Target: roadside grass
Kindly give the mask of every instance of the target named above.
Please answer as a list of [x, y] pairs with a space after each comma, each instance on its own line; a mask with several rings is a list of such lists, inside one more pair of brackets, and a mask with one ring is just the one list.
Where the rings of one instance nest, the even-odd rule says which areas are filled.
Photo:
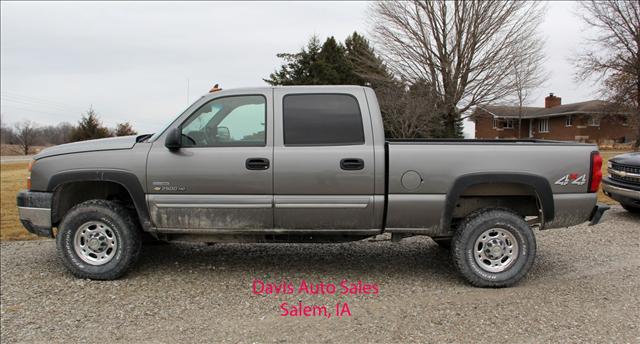
[[[603, 178], [607, 176], [607, 163], [609, 159], [615, 156], [620, 154], [627, 153], [626, 151], [602, 151], [601, 149], [600, 153], [603, 159], [602, 169], [602, 174]], [[618, 204], [618, 202], [610, 198], [603, 193], [602, 186], [600, 186], [597, 195], [598, 201], [603, 203], [610, 204]]]
[[[4, 144], [0, 144], [0, 155], [3, 156], [11, 156], [24, 155], [23, 149], [18, 145], [6, 144], [2, 143]], [[30, 154], [35, 154], [41, 151], [43, 149], [47, 147], [43, 146], [32, 146], [30, 149]]]
[[18, 210], [16, 204], [16, 195], [19, 190], [26, 188], [26, 181], [28, 174], [27, 168], [28, 162], [13, 162], [11, 163], [5, 163], [0, 165], [0, 191], [1, 196], [0, 205], [0, 241], [19, 240], [28, 240], [37, 239], [38, 237], [30, 233], [21, 225], [18, 215]]
[[[19, 220], [16, 204], [16, 195], [19, 190], [26, 187], [26, 179], [28, 175], [27, 167], [29, 163], [16, 162], [0, 164], [1, 187], [0, 190], [1, 197], [0, 212], [0, 241], [19, 240], [28, 240], [37, 239], [38, 237], [26, 231], [21, 224]], [[600, 151], [603, 158], [603, 166], [602, 168], [603, 176], [606, 176], [607, 162], [610, 158], [624, 152], [616, 151]], [[617, 202], [605, 196], [601, 188], [598, 192], [598, 201], [609, 204], [617, 204]]]

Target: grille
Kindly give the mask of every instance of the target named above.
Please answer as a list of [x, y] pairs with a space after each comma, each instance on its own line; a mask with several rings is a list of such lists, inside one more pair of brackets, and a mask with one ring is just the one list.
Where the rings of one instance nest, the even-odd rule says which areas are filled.
[[[623, 165], [618, 163], [612, 162], [612, 167], [608, 169], [608, 171], [612, 179], [617, 181], [640, 185], [640, 167], [636, 166]], [[625, 176], [619, 174], [621, 173], [634, 174], [637, 176], [631, 176], [627, 175]]]

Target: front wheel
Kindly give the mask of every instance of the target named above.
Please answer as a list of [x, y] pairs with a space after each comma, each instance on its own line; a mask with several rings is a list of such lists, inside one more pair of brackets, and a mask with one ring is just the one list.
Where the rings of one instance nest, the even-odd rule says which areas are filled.
[[487, 209], [471, 214], [461, 223], [452, 240], [452, 253], [455, 266], [466, 280], [473, 285], [480, 287], [506, 287], [515, 284], [525, 276], [533, 264], [536, 252], [536, 240], [533, 232], [521, 216], [509, 210], [503, 209]]
[[90, 200], [75, 206], [66, 214], [59, 227], [59, 232], [56, 239], [59, 255], [62, 262], [76, 277], [100, 280], [110, 280], [119, 278], [126, 273], [137, 260], [141, 246], [141, 233], [137, 222], [126, 208], [118, 203], [104, 200]]
[[629, 203], [620, 203], [623, 208], [627, 211], [633, 213], [640, 213], [640, 207], [634, 205]]

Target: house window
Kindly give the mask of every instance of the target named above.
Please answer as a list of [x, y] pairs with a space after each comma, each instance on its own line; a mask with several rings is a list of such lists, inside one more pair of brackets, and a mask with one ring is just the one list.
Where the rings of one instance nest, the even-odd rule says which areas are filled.
[[590, 116], [588, 122], [588, 126], [600, 126], [600, 120], [599, 116]]
[[513, 119], [506, 119], [504, 122], [503, 128], [508, 129], [513, 129]]
[[625, 127], [629, 126], [629, 122], [628, 117], [624, 116], [623, 118], [622, 116], [622, 126], [626, 126]]
[[573, 116], [570, 115], [566, 116], [565, 121], [565, 127], [571, 127], [572, 125], [572, 117]]
[[494, 118], [492, 122], [492, 128], [494, 129], [498, 129], [499, 127], [499, 120], [495, 118]]
[[549, 120], [548, 118], [546, 119], [539, 119], [538, 122], [538, 128], [540, 133], [546, 133], [550, 132], [549, 124]]

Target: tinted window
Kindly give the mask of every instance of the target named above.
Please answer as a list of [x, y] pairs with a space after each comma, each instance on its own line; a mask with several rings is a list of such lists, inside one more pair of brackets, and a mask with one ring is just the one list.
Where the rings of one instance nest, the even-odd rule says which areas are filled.
[[206, 104], [195, 112], [182, 126], [182, 142], [184, 146], [264, 146], [266, 141], [265, 131], [266, 103], [264, 96], [232, 96], [215, 99]]
[[288, 95], [283, 98], [284, 145], [321, 145], [360, 144], [364, 143], [364, 134], [361, 113], [356, 99], [350, 95], [320, 94], [302, 95]]

